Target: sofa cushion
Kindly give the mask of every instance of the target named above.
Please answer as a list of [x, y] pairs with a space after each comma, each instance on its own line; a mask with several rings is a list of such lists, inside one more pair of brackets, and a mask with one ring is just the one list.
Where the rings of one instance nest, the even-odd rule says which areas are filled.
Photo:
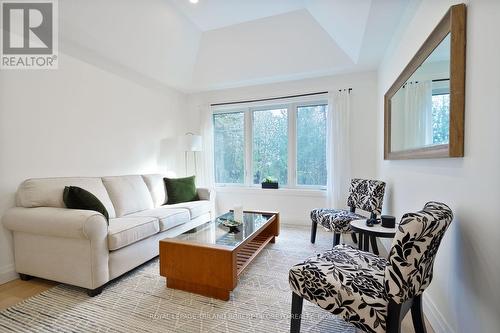
[[164, 179], [163, 181], [164, 176], [160, 174], [150, 174], [146, 175], [141, 175], [148, 188], [153, 199], [154, 207], [159, 207], [163, 205], [167, 202], [167, 196]]
[[16, 197], [16, 205], [20, 207], [32, 208], [35, 207], [45, 207], [66, 208], [63, 199], [63, 191], [66, 186], [78, 186], [90, 192], [98, 198], [106, 208], [110, 218], [115, 218], [115, 209], [101, 178], [91, 177], [59, 177], [57, 178], [47, 178], [29, 179], [20, 184]]
[[108, 246], [109, 250], [116, 250], [146, 238], [159, 232], [159, 220], [153, 217], [122, 217], [109, 220], [108, 235]]
[[153, 208], [153, 201], [148, 189], [143, 179], [140, 175], [131, 175], [127, 176], [102, 177], [102, 180], [109, 194], [109, 196], [114, 205], [117, 217], [121, 217], [135, 212]]
[[168, 208], [170, 207], [162, 207], [157, 208], [153, 209], [150, 209], [128, 215], [125, 217], [154, 217], [159, 219], [159, 223], [160, 231], [164, 231], [185, 223], [190, 221], [190, 213], [188, 209], [184, 208]]
[[184, 208], [189, 210], [191, 219], [194, 219], [204, 214], [209, 213], [211, 209], [211, 205], [210, 201], [206, 200], [201, 200], [197, 201], [192, 201], [169, 205], [165, 205], [165, 207], [174, 208]]

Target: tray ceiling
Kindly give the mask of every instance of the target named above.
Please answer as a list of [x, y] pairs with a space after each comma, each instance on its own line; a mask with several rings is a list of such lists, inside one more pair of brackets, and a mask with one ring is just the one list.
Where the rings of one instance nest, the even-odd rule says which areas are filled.
[[186, 0], [149, 0], [145, 1], [123, 0], [76, 0], [69, 2], [60, 2], [60, 21], [61, 51], [108, 69], [113, 68], [130, 76], [170, 86], [183, 91], [198, 91], [231, 87], [365, 70], [376, 69], [408, 5], [408, 1], [400, 0], [272, 0], [199, 0], [199, 4], [193, 4]]

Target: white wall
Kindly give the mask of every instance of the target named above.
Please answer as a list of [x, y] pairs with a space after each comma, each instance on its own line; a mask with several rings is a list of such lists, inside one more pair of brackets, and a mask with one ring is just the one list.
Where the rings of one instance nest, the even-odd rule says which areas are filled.
[[111, 59], [115, 64], [120, 64], [170, 86], [179, 89], [190, 89], [193, 78], [193, 71], [197, 56], [201, 33], [191, 21], [177, 10], [171, 1], [159, 0], [138, 1], [134, 0], [72, 0], [70, 1], [59, 1], [59, 37], [67, 51], [68, 44], [72, 44], [76, 48], [79, 56], [83, 52], [87, 54], [92, 53]]
[[[223, 90], [194, 94], [188, 97], [191, 114], [190, 123], [194, 132], [199, 132], [200, 114], [201, 110], [208, 110], [207, 105], [213, 103], [283, 96], [304, 93], [347, 88], [353, 88], [352, 94], [351, 137], [352, 177], [374, 177], [376, 160], [376, 97], [377, 89], [376, 82], [377, 78], [375, 72], [366, 72], [347, 75], [334, 76], [303, 80]], [[224, 188], [217, 191], [217, 197], [218, 209], [222, 211], [232, 208], [236, 204], [242, 204], [245, 209], [263, 209], [280, 211], [284, 223], [297, 224], [310, 224], [309, 212], [315, 207], [326, 207], [325, 191], [307, 191], [287, 189], [272, 190], [231, 188]]]
[[[165, 139], [176, 137], [182, 128], [185, 96], [167, 88], [138, 83], [67, 55], [60, 53], [58, 70], [1, 71], [0, 79], [0, 217], [8, 207], [14, 206], [14, 195], [17, 187], [24, 179], [32, 177], [67, 176], [95, 176], [129, 174], [163, 171], [174, 171], [178, 169], [175, 148]], [[16, 276], [13, 271], [13, 257], [10, 232], [0, 226], [0, 284]]]
[[465, 132], [465, 158], [428, 160], [386, 161], [382, 160], [383, 138], [383, 95], [394, 81], [444, 14], [450, 5], [458, 2], [449, 0], [423, 0], [412, 19], [404, 23], [404, 30], [390, 48], [379, 71], [378, 116], [378, 176], [387, 182], [389, 190], [385, 200], [385, 211], [400, 217], [405, 212], [421, 209], [427, 200], [438, 200], [447, 203], [453, 208], [455, 218], [443, 241], [435, 263], [434, 280], [425, 294], [425, 310], [436, 332], [498, 332], [500, 325], [500, 262], [498, 258], [500, 238], [500, 156], [499, 146], [500, 102], [500, 47], [498, 35], [500, 28], [500, 2], [495, 0], [470, 1], [468, 5], [467, 30], [467, 54]]

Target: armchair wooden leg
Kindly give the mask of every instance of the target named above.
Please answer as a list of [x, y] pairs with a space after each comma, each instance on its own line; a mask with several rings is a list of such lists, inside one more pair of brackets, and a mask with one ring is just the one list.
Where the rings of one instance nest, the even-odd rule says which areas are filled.
[[292, 293], [292, 299], [291, 316], [291, 320], [290, 333], [299, 333], [300, 331], [301, 319], [303, 302], [303, 298], [295, 293], [293, 291]]
[[312, 221], [311, 228], [311, 239], [310, 237], [311, 243], [315, 244], [313, 243], [315, 243], [317, 228], [317, 223], [314, 221]]
[[413, 298], [413, 303], [411, 308], [411, 312], [414, 329], [416, 333], [426, 333], [426, 329], [425, 324], [423, 312], [422, 301], [422, 294]]
[[388, 311], [386, 331], [388, 333], [401, 333], [402, 307], [402, 305], [396, 303], [390, 299], [388, 307]]

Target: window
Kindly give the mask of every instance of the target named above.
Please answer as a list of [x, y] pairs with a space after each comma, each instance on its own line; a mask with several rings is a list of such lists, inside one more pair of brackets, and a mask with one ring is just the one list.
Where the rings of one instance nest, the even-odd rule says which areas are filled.
[[253, 132], [252, 136], [253, 144], [252, 155], [253, 177], [253, 184], [260, 184], [265, 177], [270, 176], [277, 179], [281, 185], [286, 185], [288, 182], [288, 110], [284, 107], [279, 109], [261, 110], [252, 112], [253, 120], [252, 128]]
[[233, 112], [235, 113], [214, 114], [214, 151], [215, 173], [215, 183], [238, 184], [244, 184], [244, 178], [245, 143], [244, 136], [244, 112]]
[[259, 185], [263, 179], [269, 176], [278, 180], [281, 187], [308, 187], [321, 188], [325, 186], [327, 181], [326, 160], [326, 128], [327, 106], [326, 101], [315, 101], [273, 105], [265, 105], [236, 110], [216, 111], [213, 116], [214, 122], [214, 146], [215, 176], [216, 184], [225, 185], [233, 184], [250, 186]]
[[326, 117], [327, 105], [316, 105], [312, 106], [302, 106], [297, 108], [297, 185], [319, 185], [326, 186], [327, 181], [326, 164]]
[[432, 144], [445, 144], [449, 143], [449, 126], [450, 122], [449, 113], [449, 102], [450, 104], [449, 92], [444, 94], [436, 94], [432, 96]]

